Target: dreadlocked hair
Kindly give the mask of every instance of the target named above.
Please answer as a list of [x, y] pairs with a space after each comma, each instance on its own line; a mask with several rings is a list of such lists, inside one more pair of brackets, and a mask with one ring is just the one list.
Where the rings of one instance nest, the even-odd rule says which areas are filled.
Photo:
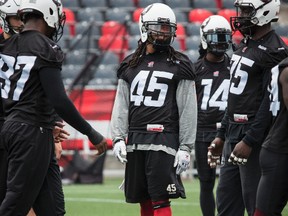
[[[136, 67], [138, 64], [140, 60], [145, 53], [146, 47], [146, 42], [142, 42], [140, 38], [138, 42], [138, 47], [134, 53], [131, 59], [128, 64], [130, 68]], [[172, 46], [169, 46], [168, 49], [169, 56], [168, 57], [170, 63], [175, 64], [176, 61], [180, 59], [180, 53], [176, 51], [175, 50]]]

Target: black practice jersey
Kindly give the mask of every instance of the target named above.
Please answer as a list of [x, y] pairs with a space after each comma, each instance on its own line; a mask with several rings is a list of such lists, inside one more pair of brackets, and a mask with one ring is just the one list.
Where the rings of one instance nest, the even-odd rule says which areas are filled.
[[[4, 113], [2, 99], [0, 101], [0, 121], [2, 121], [3, 123], [4, 119]], [[0, 44], [4, 42], [5, 40], [3, 33], [0, 35]], [[1, 97], [1, 90], [0, 92], [0, 99]]]
[[179, 133], [179, 117], [176, 99], [176, 91], [179, 81], [186, 79], [187, 80], [195, 80], [194, 68], [192, 63], [186, 55], [179, 53], [178, 52], [179, 60], [173, 62], [168, 60], [168, 53], [165, 52], [149, 54], [142, 57], [138, 66], [132, 68], [128, 67], [128, 63], [132, 56], [128, 56], [122, 63], [118, 71], [119, 78], [124, 80], [128, 83], [130, 90], [129, 121], [129, 132], [145, 132], [150, 131], [149, 125], [154, 125], [151, 129], [152, 132], [157, 124], [159, 126], [158, 130], [162, 130], [165, 132], [170, 132]]
[[231, 82], [228, 99], [228, 111], [229, 119], [233, 121], [242, 122], [252, 121], [254, 120], [264, 96], [270, 79], [271, 68], [287, 57], [287, 52], [285, 44], [273, 30], [259, 40], [257, 41], [249, 40], [245, 43], [241, 44], [233, 54], [231, 60], [231, 68], [230, 72], [231, 76]]
[[63, 53], [58, 45], [54, 42], [39, 32], [35, 31], [25, 31], [17, 35], [15, 35], [5, 41], [0, 47], [0, 65], [1, 67], [0, 74], [2, 85], [2, 96], [4, 104], [4, 108], [7, 121], [16, 121], [25, 122], [29, 124], [37, 125], [45, 127], [52, 127], [54, 120], [54, 110], [48, 100], [41, 85], [39, 78], [39, 71], [44, 68], [56, 68], [61, 69], [62, 62], [64, 57]]
[[229, 57], [225, 55], [224, 61], [215, 63], [207, 61], [206, 58], [199, 59], [195, 64], [196, 76], [196, 87], [198, 110], [197, 131], [212, 131], [216, 132], [217, 126], [216, 124], [221, 122], [224, 115], [225, 110], [227, 106], [228, 93], [229, 89], [230, 67], [230, 61]]
[[287, 108], [284, 103], [282, 91], [282, 86], [279, 82], [279, 78], [281, 73], [285, 67], [288, 67], [288, 58], [287, 58], [272, 69], [272, 76], [271, 85], [269, 86], [270, 98], [270, 111], [274, 118], [274, 122], [272, 128], [271, 128], [267, 137], [263, 145], [263, 147], [279, 153], [288, 153], [288, 113]]

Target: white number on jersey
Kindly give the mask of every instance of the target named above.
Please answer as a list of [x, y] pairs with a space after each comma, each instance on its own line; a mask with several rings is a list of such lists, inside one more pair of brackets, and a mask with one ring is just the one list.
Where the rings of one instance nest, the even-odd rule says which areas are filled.
[[[244, 92], [243, 91], [247, 83], [248, 77], [248, 73], [245, 71], [241, 70], [241, 66], [244, 65], [251, 67], [254, 63], [254, 61], [250, 60], [250, 59], [233, 54], [231, 60], [233, 62], [231, 68], [230, 73], [231, 71], [231, 81], [230, 92], [237, 95], [239, 95]], [[232, 74], [235, 70], [234, 79], [240, 78], [240, 80], [238, 84], [233, 83], [233, 79]]]
[[220, 109], [222, 111], [226, 109], [227, 105], [228, 94], [229, 84], [229, 80], [227, 79], [223, 80], [221, 84], [211, 97], [211, 91], [213, 80], [214, 79], [202, 79], [201, 85], [204, 86], [203, 96], [201, 105], [201, 109], [203, 110], [207, 110], [209, 104], [209, 107], [219, 107], [219, 111]]
[[278, 65], [274, 67], [273, 67], [271, 71], [272, 75], [271, 84], [271, 86], [268, 86], [268, 90], [270, 93], [270, 97], [269, 95], [270, 101], [270, 111], [271, 111], [273, 116], [277, 116], [277, 114], [280, 108], [279, 95], [278, 81], [279, 73], [279, 69]]
[[[130, 95], [130, 99], [132, 103], [133, 101], [135, 106], [140, 106], [142, 102], [143, 102], [145, 106], [155, 107], [159, 107], [163, 106], [166, 96], [168, 89], [168, 85], [163, 83], [158, 83], [157, 80], [160, 76], [160, 78], [172, 79], [174, 74], [170, 73], [161, 71], [153, 71], [150, 80], [148, 80], [149, 75], [150, 71], [145, 70], [141, 70], [134, 79], [131, 84]], [[143, 95], [145, 88], [147, 81], [148, 83], [147, 91], [150, 92], [155, 92], [155, 90], [160, 90], [160, 92], [157, 99], [152, 100], [152, 96], [145, 96]]]
[[[6, 71], [4, 73], [1, 69], [0, 72], [0, 77], [2, 81], [2, 86], [1, 90], [2, 98], [7, 99], [11, 94], [12, 96], [11, 100], [18, 101], [22, 92], [24, 88], [24, 86], [29, 77], [32, 68], [35, 62], [36, 58], [35, 56], [17, 56], [17, 61], [14, 57], [1, 54], [0, 63], [0, 68], [7, 67], [8, 67]], [[16, 81], [11, 81], [12, 79], [11, 78], [14, 74], [18, 72], [21, 74], [19, 79]], [[11, 86], [16, 86], [15, 88], [11, 88]], [[12, 68], [11, 66], [12, 65], [16, 68]], [[16, 64], [15, 65], [15, 60], [16, 60]]]

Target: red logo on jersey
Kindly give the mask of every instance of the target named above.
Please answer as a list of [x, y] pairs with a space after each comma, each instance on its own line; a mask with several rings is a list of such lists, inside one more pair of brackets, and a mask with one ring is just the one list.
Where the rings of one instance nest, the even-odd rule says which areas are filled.
[[213, 71], [213, 76], [216, 77], [220, 76], [219, 75], [219, 71], [215, 71], [214, 73]]
[[148, 67], [153, 67], [154, 65], [154, 61], [152, 61], [148, 63]]
[[243, 54], [247, 49], [247, 47], [244, 47], [242, 50]]

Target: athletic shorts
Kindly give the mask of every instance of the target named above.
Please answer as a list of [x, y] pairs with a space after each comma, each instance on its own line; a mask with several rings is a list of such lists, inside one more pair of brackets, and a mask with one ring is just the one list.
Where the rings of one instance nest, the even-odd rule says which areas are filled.
[[125, 190], [126, 202], [131, 203], [139, 203], [146, 200], [150, 199], [153, 201], [159, 201], [166, 200], [172, 198], [186, 198], [184, 188], [181, 180], [179, 175], [176, 175], [176, 169], [177, 168], [173, 167], [175, 157], [162, 151], [155, 151], [135, 150], [132, 152], [128, 152], [127, 155], [128, 163], [126, 164], [125, 179]]

